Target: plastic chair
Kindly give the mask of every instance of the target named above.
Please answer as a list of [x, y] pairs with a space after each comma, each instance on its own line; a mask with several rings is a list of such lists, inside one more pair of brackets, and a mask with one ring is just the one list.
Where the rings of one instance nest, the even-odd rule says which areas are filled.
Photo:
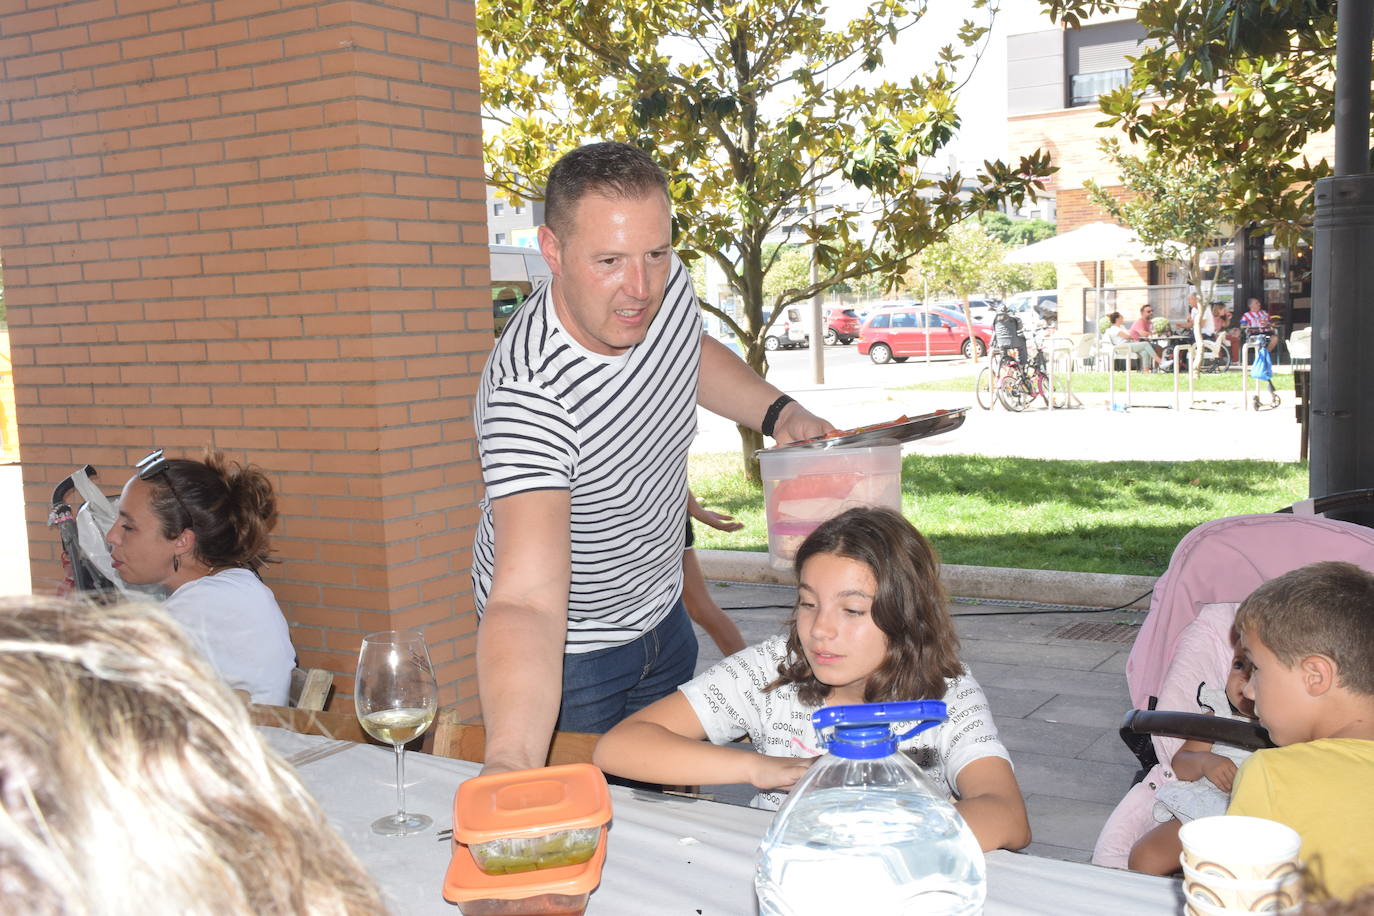
[[1075, 370], [1084, 371], [1095, 366], [1097, 351], [1099, 340], [1090, 334], [1085, 334], [1074, 343], [1072, 353], [1075, 364]]

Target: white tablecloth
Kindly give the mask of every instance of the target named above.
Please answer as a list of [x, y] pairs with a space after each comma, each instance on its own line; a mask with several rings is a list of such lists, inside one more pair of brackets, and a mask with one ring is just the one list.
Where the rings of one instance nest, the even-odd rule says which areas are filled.
[[[753, 916], [757, 913], [752, 882], [756, 847], [772, 816], [770, 812], [612, 787], [613, 818], [602, 882], [589, 901], [587, 916]], [[370, 832], [371, 821], [395, 810], [394, 757], [390, 749], [361, 744], [299, 767], [300, 778], [377, 881], [396, 916], [458, 913], [457, 907], [442, 898], [442, 886], [452, 844], [435, 840], [437, 831], [452, 826], [452, 799], [460, 781], [479, 772], [476, 764], [415, 753], [406, 754], [407, 809], [433, 817], [436, 827], [414, 837], [384, 838]], [[1160, 916], [1182, 913], [1178, 881], [999, 851], [989, 854], [987, 916], [1103, 916]], [[262, 727], [267, 742], [284, 757], [329, 740]]]

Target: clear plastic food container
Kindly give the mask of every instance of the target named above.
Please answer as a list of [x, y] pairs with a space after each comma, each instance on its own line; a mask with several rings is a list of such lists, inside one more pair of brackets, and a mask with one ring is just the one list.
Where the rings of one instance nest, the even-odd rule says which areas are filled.
[[479, 869], [466, 847], [457, 843], [444, 882], [444, 898], [457, 904], [463, 916], [582, 916], [591, 894], [599, 883], [606, 852], [605, 827], [597, 829], [599, 838], [590, 859], [580, 864], [498, 875], [488, 874]]
[[586, 763], [474, 777], [461, 784], [454, 800], [454, 848], [444, 887], [445, 898], [458, 904], [465, 916], [560, 916], [581, 913], [592, 890], [598, 885], [606, 850], [606, 825], [611, 818], [610, 794], [601, 770]]
[[901, 511], [901, 444], [884, 440], [865, 446], [848, 446], [823, 449], [784, 446], [757, 452], [764, 484], [770, 563], [774, 569], [790, 570], [798, 548], [808, 535], [823, 522], [855, 506], [881, 506]]

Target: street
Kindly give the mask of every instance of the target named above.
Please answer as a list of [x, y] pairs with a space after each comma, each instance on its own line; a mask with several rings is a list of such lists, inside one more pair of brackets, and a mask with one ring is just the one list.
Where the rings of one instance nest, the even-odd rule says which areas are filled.
[[[814, 385], [808, 349], [770, 352], [770, 381], [842, 429], [943, 409], [971, 407], [964, 425], [956, 431], [906, 445], [907, 452], [966, 454], [1103, 461], [1142, 460], [1297, 460], [1300, 429], [1294, 416], [1292, 392], [1284, 392], [1284, 402], [1278, 409], [1259, 412], [1241, 410], [1240, 373], [1234, 372], [1236, 391], [1200, 393], [1191, 410], [1183, 393], [1181, 410], [1173, 410], [1173, 393], [1134, 393], [1130, 410], [1111, 410], [1106, 392], [1077, 395], [1081, 405], [1067, 410], [1049, 410], [1038, 404], [1017, 415], [998, 406], [989, 412], [978, 408], [972, 393], [903, 390], [901, 386], [937, 379], [971, 377], [979, 366], [954, 357], [914, 358], [903, 364], [874, 365], [851, 346], [825, 348], [825, 385]], [[693, 452], [733, 452], [741, 447], [735, 424], [699, 409], [699, 431]], [[1117, 390], [1118, 403], [1124, 403], [1124, 392]]]

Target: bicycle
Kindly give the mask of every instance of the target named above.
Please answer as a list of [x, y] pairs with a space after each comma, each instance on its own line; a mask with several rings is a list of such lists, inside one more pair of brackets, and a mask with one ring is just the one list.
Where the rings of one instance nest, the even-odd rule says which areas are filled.
[[1047, 407], [1051, 406], [1049, 387], [1043, 350], [1037, 350], [1034, 357], [1028, 362], [1021, 360], [1015, 350], [1008, 349], [1003, 352], [1002, 366], [996, 381], [996, 394], [1003, 406], [1014, 412], [1021, 412], [1039, 396]]

